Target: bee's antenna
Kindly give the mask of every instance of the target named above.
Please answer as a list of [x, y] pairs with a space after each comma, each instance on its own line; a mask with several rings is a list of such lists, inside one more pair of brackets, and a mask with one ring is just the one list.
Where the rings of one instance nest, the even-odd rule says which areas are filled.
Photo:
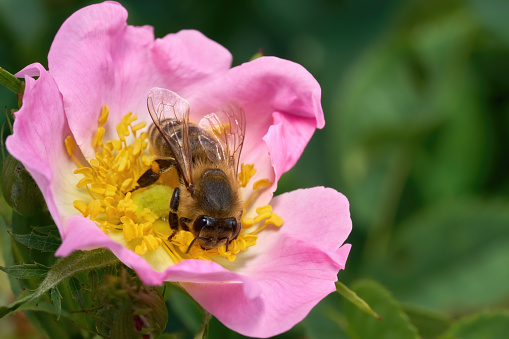
[[[186, 252], [187, 255], [188, 253], [190, 250], [190, 249], [195, 242], [196, 240], [200, 238], [198, 235], [197, 238], [196, 236], [190, 244]], [[205, 238], [200, 237], [203, 239]]]
[[228, 236], [226, 239], [227, 240], [226, 243], [226, 252], [228, 252], [228, 246], [230, 242], [230, 240]]

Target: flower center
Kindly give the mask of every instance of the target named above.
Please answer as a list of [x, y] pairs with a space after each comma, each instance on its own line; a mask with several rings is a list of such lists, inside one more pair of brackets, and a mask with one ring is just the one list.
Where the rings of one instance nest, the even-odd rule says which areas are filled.
[[[155, 156], [150, 154], [148, 149], [147, 132], [139, 132], [146, 126], [145, 122], [135, 124], [137, 117], [131, 113], [124, 116], [116, 128], [118, 139], [103, 141], [105, 130], [104, 126], [108, 118], [109, 110], [105, 105], [98, 120], [98, 127], [92, 143], [96, 156], [85, 165], [81, 164], [74, 154], [76, 147], [73, 137], [69, 136], [65, 139], [66, 148], [69, 156], [74, 160], [78, 168], [73, 172], [84, 176], [76, 185], [78, 189], [86, 189], [89, 197], [86, 201], [76, 199], [72, 204], [83, 216], [97, 223], [103, 232], [107, 234], [111, 232], [121, 233], [128, 247], [139, 255], [144, 255], [163, 247], [174, 263], [187, 259], [195, 259], [212, 260], [216, 257], [223, 257], [230, 261], [235, 260], [238, 253], [255, 245], [258, 237], [257, 233], [268, 225], [282, 226], [283, 220], [273, 212], [270, 205], [257, 208], [255, 217], [251, 218], [246, 217], [248, 208], [259, 193], [271, 185], [268, 179], [257, 180], [253, 185], [253, 193], [243, 204], [242, 230], [237, 238], [228, 244], [228, 252], [225, 244], [205, 251], [197, 243], [189, 247], [197, 235], [188, 231], [180, 230], [170, 239], [172, 232], [168, 220], [170, 200], [174, 189], [178, 184], [178, 174], [175, 169], [164, 174], [157, 182], [149, 187], [132, 191], [137, 185], [138, 178], [155, 164]], [[240, 187], [246, 187], [256, 172], [253, 164], [241, 164], [241, 170], [238, 177]]]

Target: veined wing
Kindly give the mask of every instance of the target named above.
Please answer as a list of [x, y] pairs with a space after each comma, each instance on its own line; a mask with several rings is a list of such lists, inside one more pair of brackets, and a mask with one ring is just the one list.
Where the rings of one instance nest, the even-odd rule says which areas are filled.
[[[237, 174], [241, 152], [245, 135], [245, 115], [244, 111], [240, 105], [236, 103], [230, 103], [216, 112], [208, 114], [199, 121], [199, 127], [208, 131], [210, 136], [200, 135], [200, 141], [209, 159], [214, 162], [226, 162]], [[210, 143], [206, 139], [210, 137], [216, 141], [214, 147], [210, 147]]]
[[[160, 88], [152, 88], [148, 94], [147, 103], [148, 109], [153, 122], [163, 137], [167, 145], [171, 151], [179, 167], [179, 171], [188, 187], [192, 185], [191, 164], [192, 159], [188, 133], [189, 121], [189, 113], [190, 109], [188, 101], [184, 99], [177, 94], [169, 90]], [[177, 120], [179, 124], [175, 123]]]

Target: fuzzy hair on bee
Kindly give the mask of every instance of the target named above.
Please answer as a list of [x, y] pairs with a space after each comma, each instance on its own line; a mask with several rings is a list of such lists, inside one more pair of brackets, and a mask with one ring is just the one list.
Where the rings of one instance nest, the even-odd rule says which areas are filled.
[[154, 88], [148, 94], [147, 105], [153, 124], [149, 127], [148, 136], [152, 150], [158, 157], [155, 161], [157, 166], [153, 166], [138, 179], [136, 189], [149, 186], [157, 181], [163, 172], [175, 167], [179, 176], [179, 186], [175, 187], [170, 202], [169, 225], [173, 232], [169, 239], [173, 238], [177, 232], [182, 230], [191, 232], [195, 237], [189, 246], [188, 252], [196, 241], [205, 250], [212, 249], [225, 244], [228, 252], [228, 245], [240, 234], [243, 206], [238, 179], [239, 160], [245, 135], [245, 115], [243, 109], [237, 103], [230, 103], [214, 112], [207, 114], [196, 124], [189, 121], [189, 102], [168, 89]]

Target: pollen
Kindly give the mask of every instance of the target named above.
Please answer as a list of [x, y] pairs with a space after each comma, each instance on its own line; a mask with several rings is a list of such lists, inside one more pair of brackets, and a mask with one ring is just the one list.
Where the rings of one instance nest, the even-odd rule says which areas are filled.
[[[69, 136], [63, 141], [69, 157], [76, 163], [76, 188], [86, 193], [86, 198], [74, 201], [73, 205], [80, 214], [96, 223], [105, 234], [116, 234], [122, 237], [127, 247], [141, 257], [160, 250], [168, 254], [169, 260], [168, 266], [187, 259], [215, 260], [222, 258], [233, 262], [239, 254], [248, 250], [257, 243], [258, 233], [269, 225], [279, 227], [283, 225], [283, 219], [275, 214], [270, 205], [256, 208], [256, 215], [242, 218], [242, 228], [238, 237], [229, 243], [210, 250], [204, 250], [196, 242], [191, 246], [196, 237], [191, 232], [180, 230], [169, 240], [173, 232], [168, 223], [169, 205], [174, 188], [179, 184], [177, 170], [171, 170], [162, 175], [160, 181], [145, 188], [137, 189], [137, 179], [150, 168], [156, 173], [160, 170], [155, 158], [149, 151], [147, 133], [142, 130], [147, 126], [145, 122], [136, 122], [137, 116], [131, 113], [126, 114], [115, 127], [116, 138], [105, 141], [106, 131], [113, 131], [105, 128], [108, 122], [109, 112], [108, 106], [103, 106], [97, 121], [97, 129], [91, 142], [96, 155], [84, 165], [77, 158], [77, 146], [73, 137]], [[272, 185], [268, 179], [261, 179], [252, 184], [252, 194], [244, 203], [244, 216], [260, 193]], [[238, 178], [240, 187], [246, 188], [256, 172], [253, 164], [241, 164]]]

